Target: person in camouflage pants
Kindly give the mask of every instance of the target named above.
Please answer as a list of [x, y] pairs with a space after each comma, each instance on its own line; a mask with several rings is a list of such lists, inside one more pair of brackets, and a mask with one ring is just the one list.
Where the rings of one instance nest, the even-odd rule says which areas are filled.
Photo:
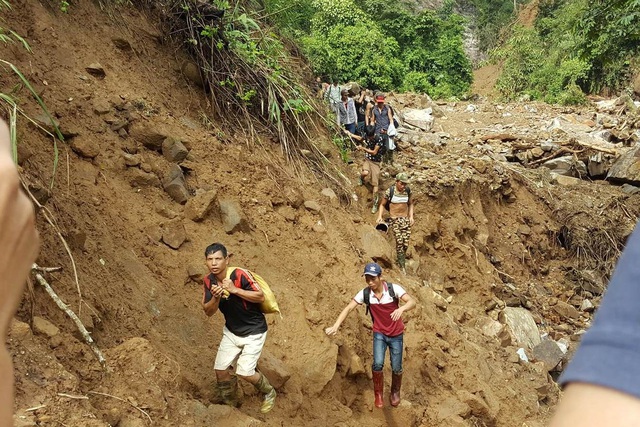
[[383, 222], [383, 215], [386, 210], [390, 214], [389, 223], [394, 234], [396, 242], [397, 260], [399, 267], [405, 272], [406, 253], [411, 232], [411, 227], [414, 222], [413, 214], [414, 208], [414, 204], [410, 189], [408, 186], [409, 178], [407, 173], [399, 173], [396, 177], [396, 183], [386, 191], [380, 203], [378, 214], [376, 222], [379, 223]]

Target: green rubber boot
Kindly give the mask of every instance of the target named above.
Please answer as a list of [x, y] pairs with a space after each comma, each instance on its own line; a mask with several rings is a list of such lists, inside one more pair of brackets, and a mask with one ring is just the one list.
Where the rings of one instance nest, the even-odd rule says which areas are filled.
[[377, 213], [378, 209], [379, 201], [379, 195], [380, 194], [376, 193], [373, 198], [373, 206], [371, 210], [372, 215], [373, 214]]
[[224, 404], [237, 408], [239, 406], [238, 391], [237, 377], [233, 376], [230, 381], [219, 381], [217, 384], [217, 388], [220, 398]]
[[406, 267], [405, 269], [406, 261], [406, 256], [404, 252], [398, 252], [397, 255], [397, 261], [399, 266], [404, 274], [406, 274]]
[[274, 387], [270, 384], [267, 378], [261, 373], [258, 383], [254, 385], [259, 392], [264, 394], [264, 399], [260, 410], [262, 414], [263, 413], [267, 413], [272, 410], [275, 405], [275, 401], [277, 394]]

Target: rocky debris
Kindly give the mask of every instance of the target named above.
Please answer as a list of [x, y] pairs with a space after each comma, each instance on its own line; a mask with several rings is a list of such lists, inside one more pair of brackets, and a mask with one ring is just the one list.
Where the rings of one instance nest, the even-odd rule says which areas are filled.
[[469, 407], [472, 415], [484, 421], [484, 425], [491, 425], [495, 424], [495, 418], [499, 408], [491, 408], [488, 403], [482, 395], [488, 393], [484, 391], [480, 391], [474, 394], [466, 390], [459, 390], [456, 394], [459, 400]]
[[366, 372], [364, 365], [361, 358], [358, 355], [349, 345], [345, 344], [339, 346], [337, 365], [342, 376], [355, 376], [365, 374]]
[[187, 189], [186, 184], [182, 170], [177, 164], [173, 164], [170, 168], [162, 183], [164, 191], [175, 201], [181, 204], [185, 204], [189, 197], [189, 192]]
[[124, 153], [123, 151], [122, 155], [124, 162], [127, 167], [135, 167], [140, 165], [142, 161], [140, 155], [134, 154]]
[[546, 370], [550, 371], [554, 370], [559, 363], [564, 358], [564, 353], [556, 342], [552, 340], [546, 339], [534, 347], [532, 351], [533, 358], [535, 361], [544, 363]]
[[573, 306], [562, 301], [557, 301], [555, 305], [552, 306], [552, 309], [561, 316], [566, 319], [578, 319], [580, 316], [580, 312]]
[[583, 177], [587, 176], [587, 169], [585, 163], [579, 160], [574, 159], [572, 156], [564, 156], [546, 161], [542, 165], [558, 175], [568, 176]]
[[29, 191], [33, 196], [39, 204], [44, 206], [51, 197], [51, 193], [49, 189], [43, 186], [38, 183], [29, 183], [28, 186]]
[[313, 200], [308, 200], [303, 202], [306, 209], [312, 212], [319, 213], [322, 209], [322, 207], [317, 201]]
[[92, 159], [96, 157], [100, 154], [100, 147], [92, 141], [83, 137], [78, 137], [72, 139], [70, 144], [71, 148], [75, 153], [84, 158]]
[[184, 211], [185, 217], [195, 222], [203, 221], [212, 211], [216, 207], [217, 193], [215, 190], [201, 190], [196, 192], [195, 196], [191, 198], [186, 202]]
[[172, 137], [168, 137], [163, 141], [162, 146], [162, 153], [166, 159], [170, 161], [170, 162], [179, 163], [185, 160], [189, 152], [182, 142]]
[[44, 335], [48, 337], [48, 338], [52, 338], [60, 333], [60, 331], [58, 327], [54, 325], [50, 322], [38, 316], [34, 316], [33, 321], [33, 331], [37, 334]]
[[85, 69], [89, 74], [99, 79], [103, 79], [106, 77], [106, 73], [104, 69], [100, 63], [93, 63], [88, 66]]
[[114, 45], [120, 50], [125, 51], [127, 52], [132, 50], [132, 47], [129, 41], [123, 38], [117, 37], [115, 37], [111, 39]]
[[250, 232], [250, 227], [247, 221], [242, 214], [242, 210], [237, 201], [228, 199], [219, 199], [219, 206], [222, 217], [223, 227], [227, 234], [231, 234], [240, 231]]
[[112, 106], [111, 106], [110, 102], [105, 99], [101, 98], [98, 98], [93, 100], [93, 112], [98, 115], [102, 115], [110, 113], [112, 110]]
[[66, 235], [66, 240], [70, 247], [80, 251], [84, 251], [86, 247], [87, 235], [84, 231], [74, 228], [69, 231]]
[[269, 380], [273, 387], [279, 390], [283, 387], [290, 378], [291, 374], [283, 362], [279, 359], [275, 357], [270, 353], [266, 351], [263, 351], [258, 363], [258, 368]]
[[190, 281], [192, 281], [199, 284], [202, 283], [203, 277], [204, 277], [203, 268], [200, 266], [193, 265], [189, 265], [187, 268], [187, 278], [185, 282], [185, 284], [189, 282]]
[[286, 205], [282, 206], [277, 207], [276, 212], [282, 216], [286, 220], [290, 222], [296, 222], [298, 218], [297, 212], [293, 207]]
[[80, 131], [78, 129], [69, 127], [62, 127], [57, 119], [52, 116], [50, 116], [45, 113], [41, 113], [32, 117], [35, 123], [39, 126], [38, 129], [41, 130], [43, 129], [47, 132], [52, 135], [57, 135], [56, 126], [60, 132], [65, 139], [69, 139], [74, 137], [80, 134]]
[[167, 245], [173, 249], [179, 249], [180, 247], [187, 239], [186, 231], [183, 222], [179, 219], [175, 219], [164, 224], [162, 234], [162, 241]]
[[501, 323], [488, 317], [483, 316], [476, 319], [473, 325], [486, 336], [491, 337], [498, 337], [501, 332], [505, 326]]
[[366, 261], [373, 260], [379, 263], [384, 267], [390, 268], [393, 264], [392, 257], [392, 248], [385, 236], [370, 225], [365, 225], [361, 227], [360, 234], [360, 248]]
[[205, 81], [202, 76], [201, 71], [197, 64], [191, 61], [184, 61], [181, 65], [180, 69], [184, 77], [189, 81], [202, 88], [205, 88]]
[[636, 186], [640, 186], [640, 163], [639, 159], [640, 153], [640, 146], [637, 146], [628, 151], [620, 156], [616, 162], [611, 167], [607, 175], [607, 179], [615, 182], [626, 183]]
[[130, 126], [129, 131], [130, 136], [141, 143], [146, 148], [154, 151], [161, 152], [164, 140], [172, 136], [163, 128], [163, 127], [146, 123], [135, 122]]
[[512, 336], [513, 342], [518, 344], [527, 348], [533, 348], [541, 342], [540, 334], [536, 324], [530, 312], [523, 308], [506, 307], [505, 309], [500, 312], [499, 317], [500, 322], [506, 325], [505, 331], [506, 331]]
[[136, 168], [132, 168], [131, 171], [132, 176], [130, 182], [133, 187], [160, 187], [161, 183], [159, 178], [155, 174], [146, 172], [140, 169]]
[[328, 198], [330, 202], [337, 202], [338, 200], [338, 198], [334, 191], [330, 188], [327, 187], [322, 190], [321, 193], [324, 197]]
[[406, 109], [402, 111], [403, 119], [403, 125], [411, 129], [417, 129], [426, 132], [430, 130], [434, 122], [433, 111], [430, 107], [425, 109]]
[[584, 299], [581, 304], [580, 306], [580, 310], [584, 312], [588, 312], [589, 313], [594, 311], [595, 309], [595, 307], [592, 302], [588, 299]]
[[[451, 420], [451, 418], [456, 418], [466, 419], [470, 417], [472, 411], [468, 404], [462, 402], [458, 399], [454, 397], [449, 397], [439, 404], [437, 410], [437, 416], [438, 422], [442, 422]], [[465, 423], [460, 425], [466, 425]]]

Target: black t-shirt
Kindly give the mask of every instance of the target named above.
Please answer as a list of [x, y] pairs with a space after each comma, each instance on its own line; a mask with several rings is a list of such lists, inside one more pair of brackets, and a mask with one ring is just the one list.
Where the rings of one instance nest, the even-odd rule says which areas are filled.
[[380, 146], [376, 155], [371, 154], [365, 151], [365, 158], [375, 162], [382, 162], [382, 153], [384, 145], [384, 141], [380, 135], [376, 135], [371, 139], [365, 136], [364, 144], [367, 149], [374, 150], [376, 146]]
[[365, 111], [367, 104], [366, 100], [361, 103], [357, 101], [354, 100], [355, 105], [357, 114], [357, 122], [365, 122]]
[[[267, 323], [264, 315], [260, 309], [260, 304], [247, 301], [236, 295], [231, 294], [227, 299], [223, 298], [220, 300], [219, 309], [225, 317], [225, 325], [229, 331], [238, 336], [242, 337], [259, 334], [263, 333], [267, 331]], [[252, 291], [259, 290], [259, 286], [245, 270], [236, 268], [231, 274], [230, 278], [236, 287], [246, 290]], [[213, 274], [209, 274], [204, 280], [205, 303], [210, 301], [213, 296], [210, 290], [212, 285], [217, 286], [217, 280]]]

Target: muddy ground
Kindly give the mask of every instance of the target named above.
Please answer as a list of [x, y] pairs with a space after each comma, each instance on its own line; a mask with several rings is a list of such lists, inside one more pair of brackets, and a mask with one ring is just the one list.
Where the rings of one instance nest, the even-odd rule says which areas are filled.
[[[36, 282], [31, 284], [12, 329], [9, 343], [16, 367], [16, 425], [71, 426], [362, 426], [541, 426], [549, 418], [560, 393], [554, 381], [561, 366], [552, 369], [533, 359], [524, 363], [516, 353], [521, 344], [494, 328], [505, 307], [525, 307], [532, 315], [541, 334], [574, 350], [593, 313], [584, 300], [597, 306], [603, 284], [637, 218], [638, 198], [603, 180], [556, 180], [546, 169], [507, 160], [505, 155], [554, 136], [544, 134], [550, 121], [558, 117], [597, 128], [592, 107], [568, 110], [534, 103], [500, 104], [483, 99], [472, 102], [435, 103], [420, 95], [389, 96], [389, 100], [401, 113], [410, 108], [431, 108], [435, 117], [431, 130], [405, 132], [394, 164], [385, 168], [386, 184], [399, 169], [411, 173], [417, 202], [406, 276], [393, 267], [392, 241], [373, 229], [367, 187], [357, 187], [358, 152], [350, 166], [341, 162], [337, 148], [326, 154], [347, 179], [337, 189], [308, 172], [297, 173], [270, 140], [249, 141], [239, 132], [206, 119], [207, 97], [179, 72], [185, 59], [144, 14], [131, 9], [103, 10], [95, 2], [76, 2], [67, 14], [36, 1], [15, 0], [6, 21], [32, 45], [32, 55], [16, 45], [0, 45], [0, 57], [15, 63], [32, 83], [58, 121], [69, 142], [58, 145], [59, 157], [55, 174], [53, 139], [23, 116], [19, 121], [19, 161], [27, 187], [42, 206], [37, 223], [44, 243], [37, 264], [64, 269], [44, 276], [87, 327], [107, 360], [104, 370], [76, 327]], [[222, 240], [233, 253], [233, 263], [254, 270], [271, 282], [284, 316], [268, 316], [270, 328], [262, 365], [278, 385], [277, 407], [266, 416], [259, 413], [260, 400], [251, 387], [243, 387], [244, 403], [238, 410], [215, 404], [213, 362], [223, 323], [219, 314], [208, 320], [200, 308], [204, 247]], [[363, 285], [360, 269], [373, 255], [385, 266], [385, 278], [402, 284], [419, 302], [406, 319], [403, 401], [399, 408], [372, 409], [370, 321], [361, 309], [351, 315], [334, 339], [322, 332]], [[3, 92], [14, 90], [30, 118], [41, 114], [15, 78], [4, 69], [0, 81]], [[163, 189], [163, 181], [174, 174], [179, 162], [190, 202], [180, 204]], [[160, 146], [169, 137], [181, 141], [190, 154], [183, 160], [168, 160]], [[337, 197], [345, 188], [352, 197]]]

